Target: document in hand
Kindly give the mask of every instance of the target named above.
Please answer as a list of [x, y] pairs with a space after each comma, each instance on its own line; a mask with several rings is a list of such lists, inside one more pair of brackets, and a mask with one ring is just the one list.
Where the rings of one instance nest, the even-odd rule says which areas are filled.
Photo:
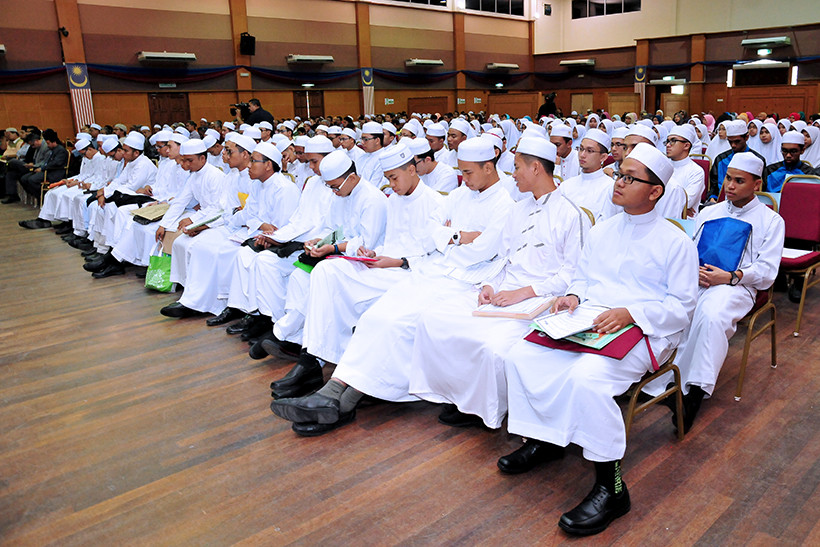
[[549, 295], [542, 297], [533, 297], [513, 305], [502, 307], [491, 304], [482, 305], [476, 310], [472, 312], [472, 316], [487, 317], [498, 317], [527, 320], [531, 320], [537, 317], [550, 308], [556, 297]]
[[535, 320], [537, 328], [551, 337], [556, 340], [563, 338], [592, 329], [594, 321], [600, 314], [610, 309], [603, 306], [598, 306], [584, 303], [580, 305], [570, 314], [568, 310], [561, 311]]
[[318, 248], [327, 245], [332, 245], [344, 239], [343, 227], [338, 227], [324, 238], [315, 244], [314, 248]]
[[374, 258], [359, 256], [335, 255], [329, 255], [325, 258], [330, 259], [342, 259], [354, 262], [369, 263], [373, 263], [378, 262], [378, 258]]

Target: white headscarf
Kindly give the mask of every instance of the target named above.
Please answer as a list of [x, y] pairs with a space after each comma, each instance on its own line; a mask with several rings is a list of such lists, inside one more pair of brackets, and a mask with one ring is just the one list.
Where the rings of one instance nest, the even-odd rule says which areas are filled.
[[594, 117], [599, 125], [600, 123], [600, 117], [596, 114], [590, 114], [590, 115], [587, 119], [585, 125], [585, 129], [587, 132], [590, 128], [590, 120]]
[[658, 124], [653, 126], [658, 134], [658, 139], [656, 144], [656, 148], [660, 151], [665, 154], [666, 152], [666, 140], [668, 136], [669, 132], [665, 126], [661, 124]]
[[697, 131], [700, 131], [700, 136], [701, 148], [695, 153], [705, 153], [702, 151], [702, 147], [708, 147], [711, 141], [711, 138], [707, 126], [701, 122], [696, 124]]
[[580, 125], [576, 125], [575, 129], [577, 132], [578, 137], [573, 140], [572, 146], [575, 150], [579, 147], [587, 131], [585, 127]]
[[800, 132], [808, 126], [808, 125], [805, 121], [801, 120], [797, 120], [791, 124], [792, 129], [796, 131]]
[[[708, 148], [706, 154], [713, 162], [718, 155], [731, 148], [727, 138], [721, 139], [717, 130]], [[718, 129], [722, 125], [726, 130], [726, 125], [729, 121], [724, 121], [719, 124]]]
[[606, 119], [599, 121], [598, 130], [599, 128], [605, 132], [611, 138], [613, 127], [613, 121]]
[[801, 160], [807, 161], [809, 163], [814, 167], [820, 166], [820, 129], [812, 125], [806, 127], [805, 130], [810, 136], [812, 143], [805, 149], [801, 156]]
[[506, 119], [500, 122], [501, 129], [503, 130], [506, 140], [506, 146], [508, 150], [516, 146], [518, 141], [520, 137], [520, 133], [516, 127], [514, 122], [510, 119]]
[[781, 161], [783, 161], [781, 149], [781, 138], [782, 138], [777, 126], [773, 123], [764, 123], [761, 129], [765, 128], [772, 136], [772, 139], [770, 143], [764, 144], [761, 140], [761, 149], [757, 151], [765, 158], [767, 166]]
[[759, 153], [763, 142], [760, 141], [759, 132], [763, 124], [763, 122], [757, 119], [752, 119], [747, 126], [748, 127], [754, 124], [757, 129], [757, 133], [754, 137], [750, 136], [748, 139], [747, 144], [749, 148]]

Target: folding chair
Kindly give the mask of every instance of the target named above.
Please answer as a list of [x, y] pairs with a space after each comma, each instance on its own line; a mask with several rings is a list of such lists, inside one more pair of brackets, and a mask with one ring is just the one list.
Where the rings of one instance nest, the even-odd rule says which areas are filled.
[[[773, 369], [777, 367], [776, 356], [776, 309], [772, 301], [773, 295], [773, 287], [769, 287], [768, 291], [758, 291], [756, 301], [753, 307], [744, 319], [748, 319], [749, 321], [739, 373], [738, 382], [734, 398], [736, 402], [741, 400], [742, 388], [745, 376], [746, 368], [751, 342], [770, 329], [771, 331], [771, 353], [772, 357], [771, 366]], [[771, 310], [771, 318], [762, 326], [755, 330], [757, 321], [762, 315]]]
[[701, 154], [694, 154], [689, 157], [704, 170], [704, 190], [701, 197], [701, 204], [705, 201], [708, 193], [709, 187], [709, 175], [711, 167], [711, 161], [709, 157]]
[[[677, 420], [678, 439], [682, 441], [684, 437], [682, 389], [680, 370], [674, 363], [677, 352], [676, 348], [660, 367], [658, 371], [648, 372], [633, 388], [625, 418], [626, 438], [628, 438], [635, 416], [671, 395], [675, 395], [675, 404]], [[664, 392], [640, 404], [637, 404], [638, 396], [646, 385], [669, 372], [673, 373], [674, 381], [672, 387], [667, 388]]]
[[780, 193], [760, 192], [755, 192], [755, 193], [760, 201], [777, 213], [779, 208]]

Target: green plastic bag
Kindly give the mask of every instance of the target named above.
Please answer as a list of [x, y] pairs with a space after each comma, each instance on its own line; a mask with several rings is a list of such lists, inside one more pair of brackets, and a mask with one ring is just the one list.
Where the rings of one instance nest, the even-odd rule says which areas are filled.
[[150, 257], [145, 279], [145, 287], [160, 292], [171, 292], [175, 285], [170, 281], [171, 261], [171, 255], [162, 252], [160, 245], [157, 250], [158, 255], [153, 254]]

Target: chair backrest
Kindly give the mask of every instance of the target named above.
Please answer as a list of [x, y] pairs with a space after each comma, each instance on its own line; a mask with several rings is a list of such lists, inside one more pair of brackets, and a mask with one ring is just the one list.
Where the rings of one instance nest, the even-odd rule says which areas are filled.
[[792, 175], [788, 175], [784, 182], [800, 182], [809, 183], [820, 184], [820, 176], [815, 175], [797, 174]]
[[685, 233], [686, 231], [682, 224], [677, 220], [679, 219], [668, 218], [667, 216], [666, 220], [667, 220], [678, 228]]
[[595, 225], [595, 220], [594, 216], [591, 212], [591, 211], [583, 207], [579, 207], [588, 217], [591, 223], [591, 227]]
[[457, 175], [458, 184], [459, 188], [462, 184], [463, 182], [463, 177], [460, 173], [459, 175]]
[[559, 185], [563, 182], [563, 178], [561, 176], [557, 175], [554, 174], [553, 177], [554, 181], [557, 181]]
[[705, 201], [709, 190], [709, 174], [711, 167], [711, 162], [708, 156], [698, 157], [702, 155], [698, 155], [696, 154], [689, 157], [704, 170], [704, 182], [705, 180], [704, 190], [701, 198], [701, 202]]
[[606, 167], [611, 164], [615, 163], [615, 162], [614, 158], [610, 155], [608, 155], [605, 159], [602, 165], [604, 167]]
[[682, 215], [681, 218], [684, 219], [688, 218], [688, 195], [684, 189], [684, 194], [685, 198], [684, 202]]
[[775, 197], [774, 193], [764, 192], [755, 192], [761, 202], [762, 202], [769, 207], [775, 212], [778, 212], [779, 206], [779, 197]]
[[793, 182], [784, 183], [781, 196], [779, 213], [785, 222], [785, 237], [817, 243], [820, 243], [820, 184], [813, 183]]

